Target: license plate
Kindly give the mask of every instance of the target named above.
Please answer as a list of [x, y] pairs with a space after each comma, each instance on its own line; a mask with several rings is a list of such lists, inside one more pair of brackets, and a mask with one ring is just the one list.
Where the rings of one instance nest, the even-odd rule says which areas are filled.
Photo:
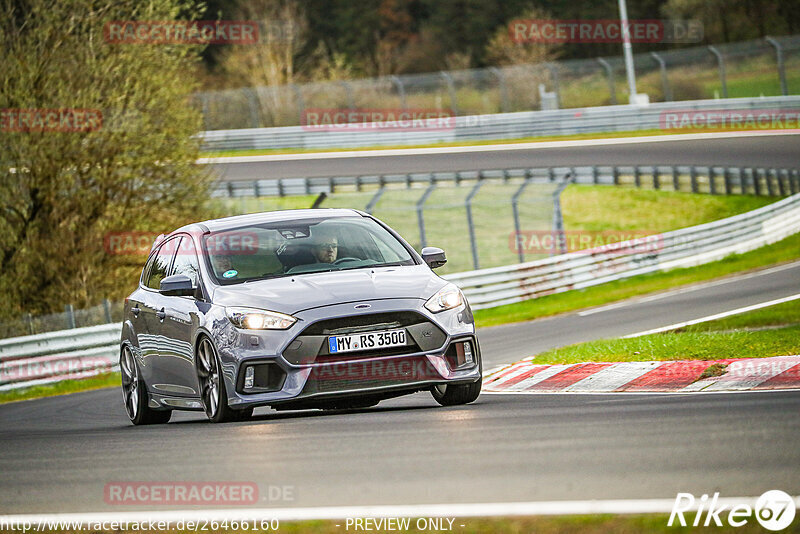
[[332, 336], [328, 338], [330, 353], [339, 353], [365, 350], [389, 348], [406, 345], [406, 332], [403, 328], [398, 330], [393, 330], [374, 332], [368, 332], [359, 334], [340, 336]]

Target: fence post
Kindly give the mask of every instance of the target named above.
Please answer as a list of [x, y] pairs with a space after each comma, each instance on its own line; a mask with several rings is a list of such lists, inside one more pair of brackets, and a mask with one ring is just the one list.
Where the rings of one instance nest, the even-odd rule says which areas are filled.
[[401, 100], [402, 109], [405, 110], [407, 109], [407, 103], [405, 89], [402, 81], [397, 75], [392, 75], [390, 78], [396, 87], [400, 96]]
[[611, 105], [617, 105], [617, 100], [614, 79], [613, 71], [608, 61], [601, 57], [596, 58], [596, 59], [600, 65], [604, 68], [606, 72], [609, 90]]
[[738, 170], [739, 182], [739, 187], [740, 191], [738, 192], [742, 195], [746, 195], [746, 189], [745, 168], [741, 166]]
[[672, 176], [673, 188], [675, 192], [680, 191], [680, 186], [678, 174], [676, 165], [671, 167]]
[[653, 190], [659, 190], [660, 188], [660, 172], [658, 167], [654, 165], [652, 172], [653, 172], [652, 177]]
[[254, 179], [253, 184], [253, 191], [255, 198], [259, 198], [261, 196], [260, 194], [260, 190], [259, 181]]
[[641, 180], [640, 169], [638, 165], [634, 165], [634, 181], [635, 185], [637, 188], [641, 188]]
[[211, 129], [209, 126], [209, 116], [210, 114], [208, 100], [208, 96], [205, 92], [201, 96], [202, 103], [203, 125], [204, 131], [207, 131]]
[[111, 305], [109, 300], [108, 299], [104, 299], [103, 301], [103, 305], [106, 323], [110, 323], [113, 321], [111, 311]]
[[499, 68], [495, 67], [490, 67], [489, 71], [496, 76], [498, 80], [501, 97], [501, 112], [508, 112], [508, 96], [506, 84], [505, 77], [503, 73]]
[[776, 52], [776, 58], [781, 88], [782, 95], [787, 96], [788, 94], [788, 87], [785, 73], [785, 69], [783, 53], [783, 49], [780, 43], [772, 37], [765, 37], [766, 42], [773, 46]]
[[344, 80], [340, 80], [338, 83], [344, 88], [348, 104], [349, 110], [355, 110], [356, 107], [351, 86], [348, 82]]
[[723, 173], [725, 192], [726, 195], [732, 195], [732, 188], [729, 168], [723, 168]]
[[423, 248], [427, 245], [425, 227], [424, 223], [423, 208], [425, 203], [436, 187], [436, 183], [434, 182], [430, 184], [416, 204], [418, 223], [420, 234], [421, 248]]
[[518, 205], [519, 199], [530, 181], [529, 170], [526, 173], [526, 179], [512, 196], [512, 207], [515, 232], [515, 243], [518, 249], [518, 254], [519, 262], [522, 263], [525, 261], [524, 255], [524, 248], [519, 243], [519, 237], [521, 233], [521, 228], [519, 216]]
[[366, 206], [364, 211], [367, 213], [372, 214], [375, 206], [382, 196], [386, 189], [384, 187], [380, 187], [370, 200]]
[[716, 190], [715, 173], [715, 169], [712, 165], [708, 169], [709, 183], [709, 194], [713, 195], [717, 194]]
[[[280, 197], [284, 197], [285, 195], [284, 187], [282, 178], [278, 178], [277, 180], [277, 184], [278, 196]], [[305, 183], [306, 194], [310, 193], [309, 192], [308, 181], [307, 177], [304, 181]]]
[[248, 103], [251, 119], [251, 124], [253, 128], [257, 128], [260, 126], [259, 113], [259, 108], [255, 92], [252, 88], [245, 88], [244, 90], [247, 97]]
[[546, 63], [545, 66], [550, 71], [553, 81], [553, 86], [556, 97], [556, 101], [559, 109], [562, 109], [562, 104], [560, 96], [560, 87], [558, 70], [556, 65], [552, 63]]
[[[561, 211], [560, 196], [566, 187], [575, 180], [575, 175], [572, 170], [565, 175], [563, 181], [558, 186], [556, 190], [553, 194], [553, 230], [554, 238], [558, 251], [562, 254], [567, 252], [564, 231], [562, 209]], [[556, 254], [555, 250], [551, 250], [551, 256]]]
[[441, 71], [440, 74], [444, 79], [447, 86], [451, 102], [452, 111], [455, 116], [459, 116], [459, 112], [457, 102], [457, 97], [453, 80], [450, 74], [444, 71]]
[[74, 314], [74, 310], [72, 304], [67, 304], [65, 307], [66, 321], [66, 325], [67, 329], [72, 329], [76, 328], [76, 323]]
[[659, 67], [661, 75], [662, 84], [664, 99], [665, 103], [666, 102], [672, 101], [672, 97], [671, 90], [668, 79], [666, 67], [666, 63], [662, 57], [655, 52], [651, 52], [651, 56], [659, 63]]
[[28, 326], [28, 330], [30, 335], [31, 335], [35, 334], [33, 321], [31, 313], [26, 313], [25, 315], [25, 319]]
[[767, 195], [771, 196], [771, 197], [775, 196], [775, 189], [772, 185], [772, 169], [764, 169], [764, 179], [767, 183]]
[[298, 124], [303, 126], [304, 119], [304, 115], [305, 107], [304, 100], [302, 95], [302, 91], [297, 84], [292, 83], [291, 87], [295, 95], [296, 103], [298, 111]]
[[780, 196], [786, 196], [786, 190], [783, 177], [784, 173], [783, 169], [776, 169], [775, 174], [776, 172], [776, 177], [778, 185], [779, 193]]
[[467, 219], [469, 235], [471, 247], [474, 270], [479, 270], [479, 260], [476, 239], [472, 214], [472, 203], [473, 199], [485, 182], [485, 180], [479, 179], [470, 192], [465, 200], [465, 204]]
[[800, 172], [796, 169], [790, 170], [790, 178], [791, 190], [792, 194], [796, 194], [796, 193], [800, 192]]
[[716, 58], [718, 63], [720, 77], [722, 88], [722, 94], [723, 98], [728, 98], [727, 86], [726, 79], [726, 72], [724, 58], [720, 51], [714, 46], [709, 46], [708, 49]]
[[619, 180], [619, 169], [617, 166], [613, 166], [612, 169], [612, 174], [613, 184], [615, 185], [619, 185], [620, 181]]
[[690, 177], [691, 193], [698, 193], [697, 171], [696, 166], [690, 166]]
[[761, 196], [760, 179], [760, 174], [759, 169], [754, 168], [750, 168], [750, 173], [753, 180], [754, 187], [754, 191], [756, 196]]

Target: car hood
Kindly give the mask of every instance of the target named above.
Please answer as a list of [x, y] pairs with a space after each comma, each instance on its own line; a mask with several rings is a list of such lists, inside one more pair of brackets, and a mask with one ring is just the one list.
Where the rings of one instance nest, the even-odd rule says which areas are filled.
[[214, 292], [213, 300], [215, 304], [225, 306], [241, 306], [265, 309], [291, 314], [313, 308], [343, 303], [380, 299], [407, 298], [427, 299], [448, 282], [435, 275], [426, 265], [369, 268], [323, 273], [312, 273], [218, 287]]

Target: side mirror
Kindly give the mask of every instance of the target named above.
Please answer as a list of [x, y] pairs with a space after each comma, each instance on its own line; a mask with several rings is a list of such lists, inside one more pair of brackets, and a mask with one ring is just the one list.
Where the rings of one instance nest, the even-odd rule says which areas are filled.
[[195, 288], [192, 281], [188, 276], [181, 274], [175, 274], [177, 275], [168, 276], [161, 280], [159, 292], [166, 296], [194, 296]]
[[421, 255], [424, 261], [431, 269], [435, 269], [446, 264], [447, 261], [445, 253], [442, 249], [435, 247], [426, 247], [422, 249]]

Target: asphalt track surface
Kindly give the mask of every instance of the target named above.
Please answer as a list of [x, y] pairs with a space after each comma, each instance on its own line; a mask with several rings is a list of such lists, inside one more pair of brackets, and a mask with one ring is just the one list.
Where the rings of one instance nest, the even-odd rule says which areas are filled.
[[[0, 405], [0, 513], [127, 511], [160, 507], [109, 506], [104, 500], [104, 487], [113, 482], [152, 481], [235, 481], [258, 483], [261, 498], [256, 507], [297, 507], [345, 505], [504, 502], [551, 500], [672, 498], [680, 491], [699, 495], [719, 491], [722, 497], [755, 496], [773, 488], [800, 494], [800, 391], [705, 394], [485, 394], [468, 407], [440, 408], [426, 392], [385, 402], [369, 410], [338, 412], [276, 412], [261, 408], [250, 422], [212, 426], [201, 413], [176, 413], [168, 426], [134, 427], [127, 420], [118, 388], [51, 398]], [[537, 166], [670, 163], [795, 166], [800, 149], [800, 135], [543, 150], [312, 160], [229, 165], [222, 169], [228, 179]], [[795, 294], [800, 286], [800, 263], [774, 269], [543, 320], [480, 330], [485, 369], [551, 348], [587, 340], [629, 334]], [[287, 487], [289, 498], [270, 498], [270, 488]]]
[[[719, 491], [722, 496], [756, 496], [772, 488], [800, 494], [800, 391], [719, 394], [483, 395], [472, 405], [440, 409], [427, 392], [384, 402], [374, 409], [342, 412], [277, 412], [260, 408], [251, 422], [212, 426], [200, 413], [176, 413], [170, 425], [154, 427], [130, 426], [117, 388], [0, 406], [0, 513], [128, 511], [165, 508], [112, 506], [103, 501], [106, 483], [140, 481], [232, 481], [257, 483], [261, 497], [257, 507], [290, 507], [604, 499], [674, 498], [679, 491], [699, 495]], [[582, 316], [575, 314], [479, 331], [487, 366], [507, 362], [549, 347], [587, 339], [632, 333], [796, 293], [800, 284], [800, 262], [782, 267], [644, 299], [639, 298]], [[270, 487], [289, 487], [291, 499], [270, 499]]]
[[787, 167], [797, 167], [800, 150], [800, 135], [765, 135], [754, 137], [710, 138], [698, 140], [679, 140], [643, 143], [627, 142], [611, 145], [595, 145], [590, 142], [586, 146], [513, 150], [503, 149], [474, 152], [450, 152], [435, 154], [368, 156], [352, 158], [332, 157], [239, 163], [211, 164], [214, 171], [222, 180], [246, 180], [278, 178], [361, 175], [534, 167], [610, 165], [666, 165], [670, 164]]

